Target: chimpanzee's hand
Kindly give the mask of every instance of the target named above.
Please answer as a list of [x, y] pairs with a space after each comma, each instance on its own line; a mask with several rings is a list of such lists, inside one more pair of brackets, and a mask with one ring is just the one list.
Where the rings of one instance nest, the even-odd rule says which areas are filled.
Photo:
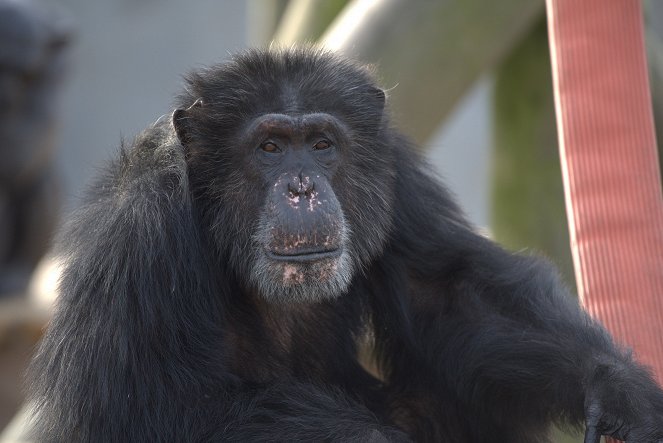
[[596, 370], [594, 379], [589, 386], [586, 394], [585, 405], [586, 426], [585, 443], [599, 443], [600, 437], [604, 435], [631, 443], [663, 443], [663, 393], [646, 372], [638, 367], [626, 366], [600, 365]]

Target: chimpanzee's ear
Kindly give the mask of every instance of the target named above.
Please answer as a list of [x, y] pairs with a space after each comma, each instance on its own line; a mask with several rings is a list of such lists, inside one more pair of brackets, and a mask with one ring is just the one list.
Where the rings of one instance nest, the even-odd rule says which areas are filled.
[[198, 98], [192, 105], [185, 109], [177, 109], [173, 112], [172, 121], [175, 131], [182, 145], [186, 146], [191, 139], [192, 118], [192, 114], [195, 109], [203, 107], [203, 102], [202, 98]]
[[385, 103], [386, 99], [385, 97], [385, 93], [382, 89], [375, 87], [371, 87], [370, 93], [373, 98], [374, 96], [375, 104], [375, 108], [381, 115], [384, 110]]
[[372, 132], [376, 132], [380, 130], [384, 118], [385, 100], [386, 102], [385, 92], [380, 88], [371, 86], [367, 92], [362, 96], [368, 106], [366, 117], [367, 117], [367, 131]]

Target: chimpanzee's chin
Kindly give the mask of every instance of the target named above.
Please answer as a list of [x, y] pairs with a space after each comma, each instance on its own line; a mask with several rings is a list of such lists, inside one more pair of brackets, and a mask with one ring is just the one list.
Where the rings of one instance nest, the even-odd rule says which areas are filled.
[[271, 302], [284, 303], [308, 303], [337, 298], [347, 292], [352, 276], [352, 266], [349, 254], [340, 250], [313, 253], [307, 256], [299, 256], [295, 259], [286, 259], [282, 256], [275, 259], [271, 254], [266, 254], [257, 260], [252, 276], [253, 283], [264, 298]]

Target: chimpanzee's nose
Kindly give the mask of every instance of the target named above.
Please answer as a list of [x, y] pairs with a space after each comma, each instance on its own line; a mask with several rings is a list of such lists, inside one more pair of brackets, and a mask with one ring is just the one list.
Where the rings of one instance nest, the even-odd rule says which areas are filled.
[[288, 191], [292, 194], [296, 196], [303, 196], [310, 197], [314, 190], [314, 183], [312, 179], [308, 176], [300, 172], [297, 176], [293, 176], [288, 182]]

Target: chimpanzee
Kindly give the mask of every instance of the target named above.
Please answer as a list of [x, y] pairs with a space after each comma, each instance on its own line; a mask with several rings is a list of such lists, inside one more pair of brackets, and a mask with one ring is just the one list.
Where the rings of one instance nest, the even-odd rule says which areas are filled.
[[594, 443], [603, 434], [641, 443], [663, 440], [663, 394], [650, 375], [571, 299], [552, 266], [535, 257], [510, 253], [474, 231], [446, 190], [436, 181], [408, 140], [391, 126], [383, 94], [369, 68], [318, 48], [248, 50], [225, 63], [191, 73], [171, 119], [160, 120], [120, 150], [59, 237], [63, 273], [57, 310], [31, 367], [36, 439], [63, 442], [350, 441], [545, 442], [550, 423], [586, 424], [588, 441]]

